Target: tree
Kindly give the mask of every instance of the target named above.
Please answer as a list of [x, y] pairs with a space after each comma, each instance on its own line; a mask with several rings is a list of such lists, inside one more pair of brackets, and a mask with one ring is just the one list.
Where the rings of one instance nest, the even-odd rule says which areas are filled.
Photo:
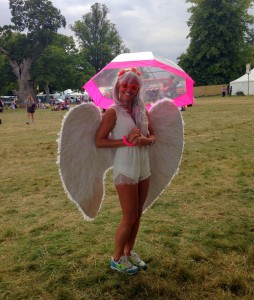
[[11, 92], [17, 88], [16, 79], [15, 75], [13, 73], [8, 61], [4, 55], [0, 55], [0, 83], [1, 81], [0, 88], [0, 95], [13, 95], [13, 92]]
[[58, 34], [52, 44], [47, 47], [33, 65], [32, 72], [33, 77], [36, 78], [36, 84], [44, 88], [49, 99], [49, 88], [53, 92], [64, 90], [68, 88], [75, 90], [81, 90], [84, 83], [96, 72], [87, 61], [84, 51], [79, 52], [76, 48], [73, 38]]
[[82, 20], [76, 21], [71, 28], [74, 32], [78, 39], [81, 47], [87, 49], [88, 53], [88, 60], [95, 69], [97, 73], [99, 71], [116, 56], [121, 53], [130, 51], [126, 48], [119, 34], [116, 29], [115, 25], [110, 22], [107, 18], [107, 15], [109, 12], [108, 8], [103, 4], [96, 3], [90, 7], [92, 11], [82, 16]]
[[16, 93], [20, 99], [25, 99], [30, 94], [35, 96], [36, 92], [36, 87], [34, 83], [34, 80], [31, 75], [31, 68], [33, 64], [47, 46], [51, 43], [54, 38], [54, 35], [61, 26], [65, 27], [66, 23], [65, 18], [61, 15], [59, 10], [52, 5], [51, 1], [45, 0], [9, 0], [12, 17], [11, 21], [15, 25], [0, 27], [0, 53], [6, 56], [18, 82], [18, 90]]
[[189, 38], [190, 36], [190, 44], [186, 52], [178, 58], [179, 65], [185, 69], [198, 85], [222, 84], [227, 83], [241, 75], [247, 62], [247, 57], [243, 55], [245, 53], [248, 46], [245, 41], [245, 37], [249, 30], [248, 26], [253, 23], [253, 16], [249, 15], [248, 10], [252, 6], [253, 0], [186, 0], [194, 5], [188, 9], [192, 14], [188, 22], [190, 29]]
[[246, 43], [249, 45], [254, 45], [254, 28], [251, 28], [247, 34], [246, 39]]

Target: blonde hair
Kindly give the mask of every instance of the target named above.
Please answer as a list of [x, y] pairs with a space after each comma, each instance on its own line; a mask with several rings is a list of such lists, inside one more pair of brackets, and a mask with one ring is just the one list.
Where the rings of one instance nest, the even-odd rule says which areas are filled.
[[145, 103], [141, 95], [142, 85], [142, 80], [139, 72], [137, 72], [135, 68], [131, 68], [133, 69], [127, 69], [121, 70], [118, 76], [117, 77], [113, 87], [113, 98], [114, 102], [118, 109], [123, 110], [125, 110], [123, 104], [120, 100], [119, 93], [119, 87], [122, 82], [127, 82], [125, 83], [136, 81], [139, 86], [139, 89], [133, 100], [132, 105], [132, 110], [134, 117], [135, 122], [137, 126], [140, 130], [142, 134], [146, 136], [148, 132], [148, 120], [146, 114], [146, 110]]
[[32, 101], [33, 103], [34, 100], [32, 96], [30, 95], [28, 95], [27, 99], [28, 101]]

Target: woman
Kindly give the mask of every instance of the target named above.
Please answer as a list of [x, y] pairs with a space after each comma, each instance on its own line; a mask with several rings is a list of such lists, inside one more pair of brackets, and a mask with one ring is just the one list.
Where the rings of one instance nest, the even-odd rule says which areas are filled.
[[31, 116], [31, 121], [34, 122], [34, 115], [36, 107], [36, 105], [32, 97], [30, 96], [28, 96], [26, 104], [27, 118], [28, 119], [26, 123], [27, 124], [29, 125], [30, 124], [29, 122]]
[[140, 74], [135, 68], [120, 70], [113, 91], [114, 105], [107, 110], [104, 115], [96, 135], [96, 146], [100, 148], [117, 148], [114, 161], [113, 177], [122, 210], [122, 218], [115, 235], [115, 250], [110, 265], [112, 269], [129, 274], [135, 274], [141, 269], [145, 269], [148, 267], [133, 250], [143, 208], [148, 193], [150, 172], [148, 149], [155, 141], [155, 136], [153, 132], [145, 105], [140, 93], [142, 85]]

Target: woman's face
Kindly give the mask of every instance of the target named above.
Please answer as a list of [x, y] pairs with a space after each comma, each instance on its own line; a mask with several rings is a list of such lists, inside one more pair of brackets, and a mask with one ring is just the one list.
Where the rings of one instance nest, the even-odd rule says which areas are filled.
[[120, 101], [128, 102], [132, 102], [134, 98], [137, 94], [139, 90], [139, 86], [137, 81], [134, 77], [132, 80], [126, 80], [125, 82], [124, 78], [119, 84], [119, 95]]

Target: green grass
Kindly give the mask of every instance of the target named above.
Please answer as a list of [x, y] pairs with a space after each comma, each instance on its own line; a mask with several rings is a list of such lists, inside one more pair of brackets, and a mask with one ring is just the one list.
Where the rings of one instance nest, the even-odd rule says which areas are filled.
[[136, 246], [137, 251], [148, 264], [148, 270], [133, 277], [113, 272], [109, 268], [109, 261], [112, 254], [114, 233], [121, 216], [117, 196], [112, 183], [111, 172], [107, 177], [107, 192], [102, 209], [94, 222], [85, 222], [74, 204], [68, 200], [62, 188], [56, 163], [57, 151], [56, 139], [65, 112], [53, 112], [49, 110], [37, 110], [35, 114], [35, 125], [25, 125], [25, 111], [21, 109], [13, 111], [8, 109], [0, 115], [0, 154], [1, 160], [0, 183], [0, 299], [156, 299], [254, 299], [254, 157], [253, 153], [254, 145], [254, 97], [210, 97], [198, 99], [195, 105], [183, 113], [185, 124], [185, 148], [179, 173], [154, 206], [144, 214]]

